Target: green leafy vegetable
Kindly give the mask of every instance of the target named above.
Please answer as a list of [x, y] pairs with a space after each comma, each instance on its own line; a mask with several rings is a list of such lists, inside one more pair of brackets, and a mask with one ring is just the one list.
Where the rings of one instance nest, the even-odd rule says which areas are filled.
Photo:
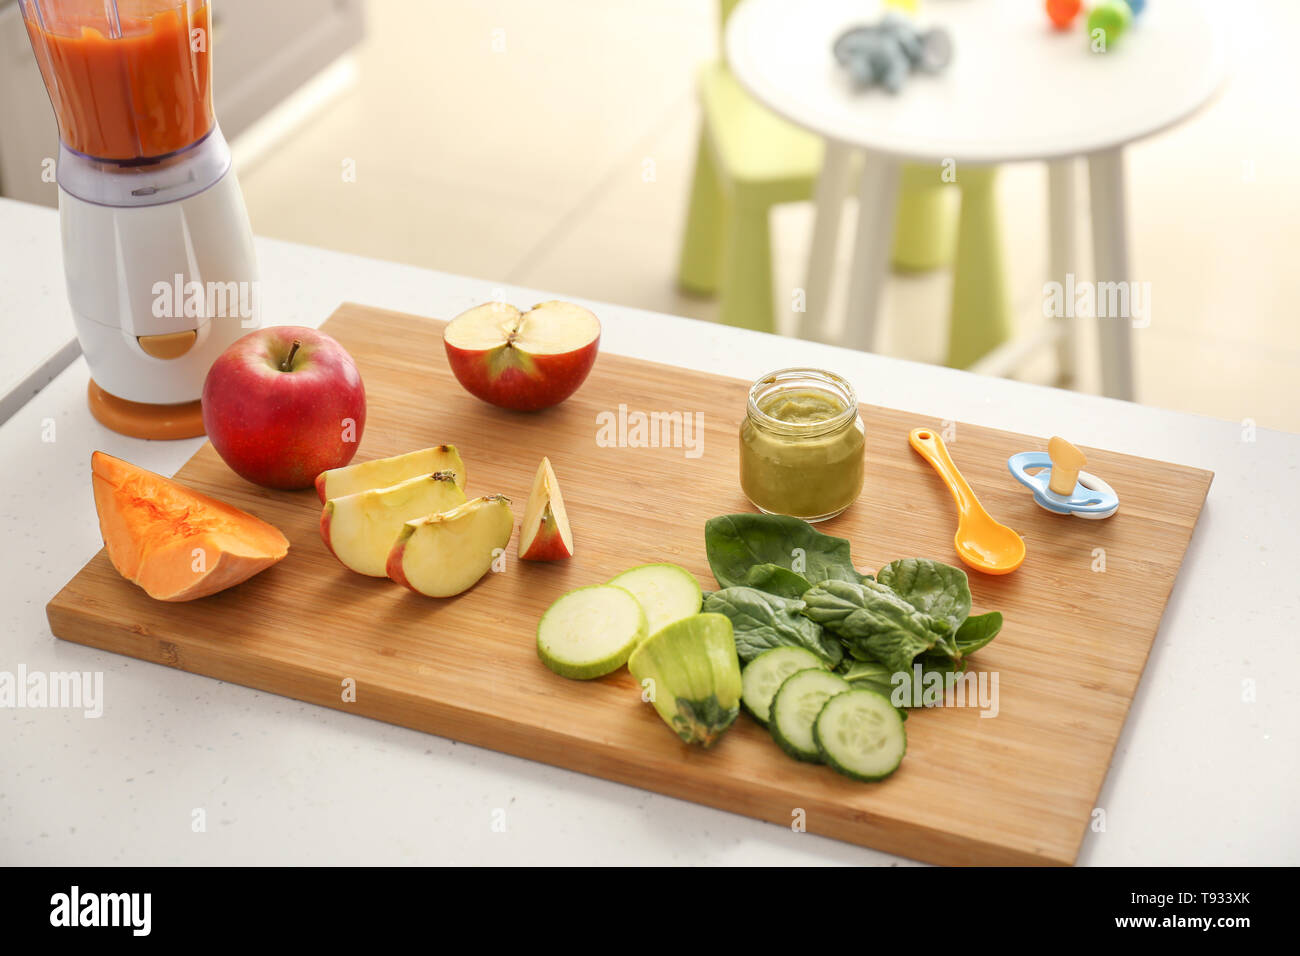
[[828, 580], [856, 582], [862, 579], [851, 562], [849, 541], [820, 533], [805, 521], [793, 517], [746, 513], [713, 517], [705, 525], [705, 540], [708, 562], [721, 588], [748, 585], [750, 570], [759, 565], [773, 565], [799, 575], [809, 582]]
[[993, 611], [984, 614], [968, 617], [957, 630], [955, 637], [956, 648], [962, 657], [969, 656], [990, 643], [999, 633], [1003, 623], [1003, 618], [1001, 612]]
[[892, 681], [893, 671], [885, 665], [877, 661], [850, 660], [846, 657], [836, 671], [850, 683], [865, 685], [887, 696], [892, 692], [893, 686]]
[[939, 621], [920, 611], [882, 583], [868, 580], [856, 583], [843, 581], [826, 581], [809, 590], [803, 597], [805, 603], [804, 614], [832, 631], [842, 639], [854, 657], [879, 661], [893, 671], [908, 670], [917, 656], [934, 648], [955, 657], [947, 622]]
[[792, 646], [806, 648], [832, 667], [839, 663], [843, 655], [842, 646], [832, 635], [826, 634], [820, 625], [803, 614], [805, 603], [801, 600], [787, 598], [745, 586], [735, 586], [712, 592], [704, 601], [704, 612], [724, 614], [731, 621], [737, 652], [741, 660], [746, 663], [764, 651], [783, 646]]
[[[843, 733], [833, 739], [805, 733], [809, 721], [819, 729], [836, 701], [843, 711], [836, 728], [849, 718], [893, 721], [876, 696], [884, 696], [906, 720], [906, 707], [931, 705], [947, 682], [934, 679], [966, 668], [966, 658], [993, 641], [1004, 623], [999, 612], [971, 616], [972, 599], [968, 577], [962, 569], [924, 558], [900, 559], [883, 566], [876, 577], [859, 573], [852, 563], [849, 541], [821, 533], [799, 518], [746, 513], [718, 516], [705, 523], [706, 556], [720, 589], [704, 595], [702, 619], [729, 622], [736, 657], [747, 666], [740, 684], [747, 709], [770, 728], [778, 743], [799, 759], [823, 759], [857, 779], [878, 779], [896, 767], [906, 743], [900, 729], [897, 753], [888, 767], [860, 758], [876, 744]], [[659, 706], [661, 716], [686, 740], [711, 743], [735, 716], [730, 697], [720, 702], [700, 691]], [[646, 666], [643, 644], [628, 663], [634, 677]], [[797, 694], [782, 705], [799, 680], [811, 684], [818, 693]], [[833, 670], [805, 669], [816, 657]], [[825, 703], [827, 683], [835, 694]], [[774, 648], [776, 653], [751, 663]]]
[[951, 632], [955, 632], [971, 612], [971, 596], [967, 574], [958, 568], [928, 559], [910, 558], [894, 561], [879, 570], [876, 578], [879, 583], [888, 587], [917, 610], [933, 618], [947, 623]]
[[762, 564], [750, 568], [745, 577], [745, 586], [752, 587], [767, 593], [793, 599], [797, 599], [812, 586], [811, 582], [802, 576], [788, 569], [775, 564]]

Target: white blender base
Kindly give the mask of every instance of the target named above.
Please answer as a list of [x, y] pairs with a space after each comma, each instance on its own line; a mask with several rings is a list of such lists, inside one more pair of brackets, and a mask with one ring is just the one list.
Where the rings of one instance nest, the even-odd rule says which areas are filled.
[[[168, 405], [199, 400], [205, 376], [215, 358], [239, 337], [260, 326], [260, 288], [250, 226], [235, 173], [231, 169], [208, 189], [184, 199], [147, 206], [123, 207], [90, 203], [59, 189], [59, 203], [65, 272], [77, 333], [93, 379], [108, 395], [136, 403]], [[159, 358], [145, 352], [138, 337], [194, 332], [193, 344], [174, 358]]]

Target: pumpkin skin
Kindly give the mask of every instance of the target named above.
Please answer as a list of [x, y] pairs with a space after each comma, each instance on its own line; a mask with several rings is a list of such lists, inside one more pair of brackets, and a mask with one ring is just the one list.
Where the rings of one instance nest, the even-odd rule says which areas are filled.
[[119, 573], [157, 600], [176, 602], [202, 598], [238, 584], [285, 558], [290, 544], [277, 528], [235, 507], [97, 450], [92, 456], [92, 483], [101, 532], [110, 560]]

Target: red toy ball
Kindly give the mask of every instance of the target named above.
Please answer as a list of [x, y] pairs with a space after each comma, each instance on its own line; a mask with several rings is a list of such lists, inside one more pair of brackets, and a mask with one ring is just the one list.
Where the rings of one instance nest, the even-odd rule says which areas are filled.
[[1080, 12], [1082, 5], [1082, 0], [1046, 0], [1046, 11], [1054, 26], [1060, 30], [1068, 29], [1075, 18]]

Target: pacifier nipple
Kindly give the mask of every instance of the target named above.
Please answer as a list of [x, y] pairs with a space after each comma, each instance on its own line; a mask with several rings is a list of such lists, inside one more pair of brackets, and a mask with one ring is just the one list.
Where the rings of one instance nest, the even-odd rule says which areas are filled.
[[1053, 436], [1048, 443], [1048, 453], [1052, 462], [1048, 488], [1052, 493], [1065, 497], [1073, 496], [1080, 471], [1086, 463], [1086, 457], [1074, 446], [1066, 440], [1058, 436]]

